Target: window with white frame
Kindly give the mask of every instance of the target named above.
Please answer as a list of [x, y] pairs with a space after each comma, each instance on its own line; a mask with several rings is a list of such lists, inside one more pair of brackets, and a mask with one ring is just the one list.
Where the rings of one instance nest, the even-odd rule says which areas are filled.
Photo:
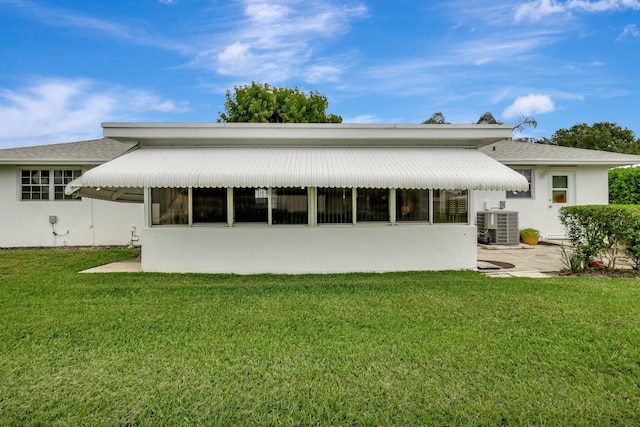
[[82, 171], [78, 169], [24, 169], [20, 171], [21, 200], [54, 200], [58, 201], [65, 200], [81, 200], [65, 194], [65, 188], [68, 183], [81, 176]]
[[527, 191], [518, 191], [520, 192], [508, 191], [506, 193], [506, 198], [532, 198], [532, 178], [533, 176], [532, 169], [513, 169], [517, 172], [524, 176], [527, 180], [529, 185]]

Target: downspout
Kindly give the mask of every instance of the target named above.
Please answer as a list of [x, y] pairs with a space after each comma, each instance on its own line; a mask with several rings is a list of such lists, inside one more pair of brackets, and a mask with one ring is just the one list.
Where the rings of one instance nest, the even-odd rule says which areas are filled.
[[90, 218], [91, 238], [91, 246], [95, 248], [95, 236], [94, 215], [94, 200], [89, 198], [90, 202]]

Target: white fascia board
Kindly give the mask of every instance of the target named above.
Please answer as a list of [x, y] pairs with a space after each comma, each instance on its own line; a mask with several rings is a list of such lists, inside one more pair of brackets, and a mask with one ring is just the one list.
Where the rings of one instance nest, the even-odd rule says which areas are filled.
[[601, 166], [605, 167], [624, 166], [638, 164], [640, 164], [640, 159], [635, 161], [631, 160], [599, 160], [595, 159], [591, 160], [582, 160], [560, 159], [555, 160], [545, 159], [528, 159], [508, 160], [494, 159], [505, 165], [512, 166], [567, 166], [565, 167], [574, 166]]
[[506, 139], [511, 137], [513, 127], [509, 125], [479, 125], [367, 124], [285, 124], [241, 123], [118, 123], [108, 122], [102, 124], [104, 136], [121, 141], [132, 141], [139, 142], [141, 146], [158, 145], [167, 146], [234, 145], [410, 145], [449, 146], [464, 147], [478, 147]]
[[46, 159], [0, 159], [0, 165], [30, 166], [36, 167], [43, 166], [96, 166], [105, 163], [112, 159], [102, 159], [80, 160], [58, 160]]

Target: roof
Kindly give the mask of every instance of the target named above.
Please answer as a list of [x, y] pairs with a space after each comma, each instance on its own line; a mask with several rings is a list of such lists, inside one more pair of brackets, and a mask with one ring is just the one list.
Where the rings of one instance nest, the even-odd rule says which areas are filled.
[[533, 143], [508, 140], [503, 140], [480, 148], [481, 152], [506, 165], [588, 165], [619, 166], [640, 163], [640, 156], [602, 151]]
[[82, 164], [101, 164], [121, 155], [133, 148], [137, 144], [130, 142], [123, 142], [107, 138], [91, 140], [16, 148], [4, 149], [0, 149], [0, 164], [24, 165], [29, 164], [50, 164], [60, 165], [71, 164], [75, 165]]
[[[154, 187], [333, 187], [386, 188], [513, 190], [520, 191], [528, 188], [527, 180], [518, 173], [472, 148], [414, 147], [298, 147], [287, 146], [259, 147], [245, 146], [225, 147], [176, 148], [149, 148], [136, 150], [86, 172], [82, 177], [69, 184], [67, 191], [72, 192], [84, 187], [109, 190], [109, 199], [117, 199], [116, 189]], [[84, 196], [101, 198], [94, 190], [80, 194]]]
[[122, 141], [132, 141], [144, 145], [187, 146], [226, 145], [329, 145], [339, 146], [350, 145], [389, 145], [390, 141], [397, 145], [414, 145], [478, 147], [511, 137], [512, 125], [456, 125], [448, 124], [436, 125], [414, 124], [337, 124], [315, 123], [306, 124], [292, 123], [108, 123], [102, 123], [104, 136]]

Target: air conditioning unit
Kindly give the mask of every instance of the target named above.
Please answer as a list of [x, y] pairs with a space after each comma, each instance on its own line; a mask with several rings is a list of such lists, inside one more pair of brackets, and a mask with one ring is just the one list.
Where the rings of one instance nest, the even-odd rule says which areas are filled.
[[515, 245], [519, 244], [519, 236], [518, 213], [517, 211], [494, 210], [477, 212], [477, 217], [476, 222], [478, 233], [478, 242], [486, 244]]

